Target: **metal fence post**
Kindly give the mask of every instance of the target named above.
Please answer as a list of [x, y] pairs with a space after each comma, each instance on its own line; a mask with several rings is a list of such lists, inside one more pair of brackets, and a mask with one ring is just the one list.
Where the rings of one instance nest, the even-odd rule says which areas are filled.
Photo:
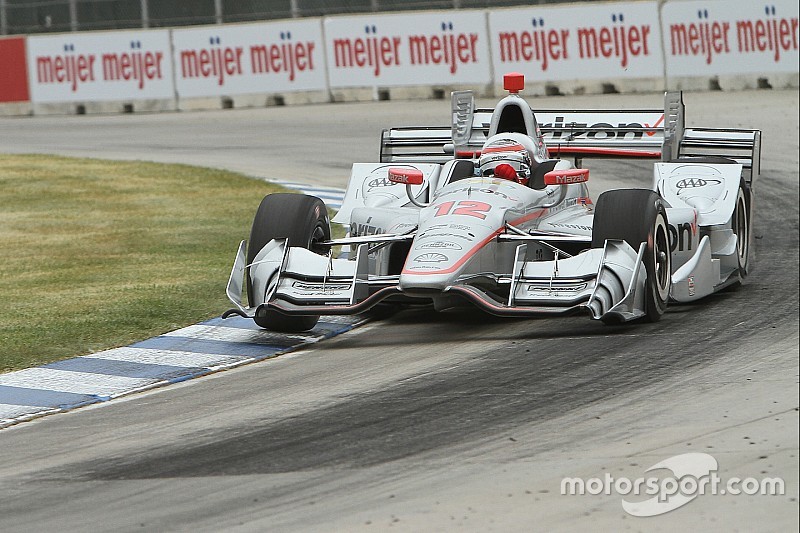
[[141, 0], [140, 3], [142, 26], [143, 29], [149, 28], [149, 11], [148, 0]]
[[69, 5], [70, 27], [71, 31], [75, 32], [78, 31], [78, 27], [77, 4], [77, 0], [69, 0]]
[[223, 13], [222, 0], [214, 0], [215, 16], [216, 24], [223, 24]]
[[6, 0], [0, 0], [0, 35], [7, 35], [7, 25]]
[[298, 0], [290, 0], [290, 9], [291, 17], [293, 18], [297, 18], [301, 15], [300, 14], [298, 3]]

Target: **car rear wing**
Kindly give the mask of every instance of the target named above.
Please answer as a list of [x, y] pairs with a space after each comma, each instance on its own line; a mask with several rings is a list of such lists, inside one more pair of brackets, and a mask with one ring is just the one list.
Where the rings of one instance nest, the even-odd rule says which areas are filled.
[[[667, 92], [664, 110], [534, 110], [534, 115], [552, 158], [606, 158], [623, 159], [630, 158], [664, 160], [716, 157], [730, 159], [742, 164], [748, 171], [749, 180], [760, 173], [760, 131], [739, 129], [685, 128], [685, 109], [681, 92]], [[380, 154], [381, 162], [398, 163], [443, 163], [455, 157], [475, 158], [488, 137], [493, 109], [485, 108], [474, 109], [472, 95], [467, 91], [453, 92], [452, 101], [453, 124], [449, 127], [402, 127], [383, 130]]]
[[[632, 158], [661, 159], [663, 139], [663, 130], [656, 125], [663, 120], [663, 111], [564, 111], [542, 110], [534, 113], [551, 157], [558, 158], [574, 157], [581, 159], [585, 157], [602, 158]], [[406, 127], [383, 130], [381, 142], [381, 162], [404, 163], [418, 162], [443, 163], [455, 156], [469, 158], [478, 156], [489, 134], [489, 125], [493, 109], [477, 109], [474, 113], [471, 134], [467, 142], [461, 144], [454, 142], [451, 127]]]
[[748, 184], [752, 185], [754, 179], [760, 175], [761, 141], [761, 131], [753, 129], [731, 129], [723, 128], [685, 127], [685, 109], [681, 92], [666, 92], [665, 97], [665, 128], [662, 160], [667, 161], [692, 160], [721, 161], [733, 161], [743, 166], [743, 176]]

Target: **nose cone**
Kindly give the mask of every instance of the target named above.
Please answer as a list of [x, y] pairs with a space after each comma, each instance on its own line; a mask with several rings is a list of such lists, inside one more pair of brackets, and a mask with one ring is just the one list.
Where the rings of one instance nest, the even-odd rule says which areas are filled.
[[442, 291], [453, 284], [456, 276], [449, 274], [444, 274], [430, 273], [427, 275], [423, 275], [417, 272], [408, 272], [404, 271], [400, 277], [399, 286], [402, 291], [413, 294], [416, 291]]
[[503, 222], [489, 223], [475, 223], [465, 224], [464, 215], [446, 215], [432, 218], [427, 223], [421, 225], [407, 258], [400, 279], [400, 287], [405, 290], [417, 289], [437, 289], [441, 290], [454, 283], [484, 246], [497, 234], [497, 229]]
[[414, 242], [400, 277], [400, 286], [402, 290], [421, 289], [435, 289], [442, 290], [453, 283], [461, 271], [463, 267], [474, 253], [474, 249], [477, 243], [466, 233], [475, 233], [464, 231], [463, 238], [429, 232]]
[[400, 287], [404, 290], [442, 290], [453, 284], [465, 273], [491, 270], [495, 265], [492, 254], [485, 255], [482, 251], [503, 229], [507, 210], [511, 208], [519, 209], [532, 201], [535, 192], [514, 182], [491, 178], [476, 177], [460, 180], [441, 189], [436, 195], [430, 205], [420, 212], [419, 226], [400, 277]]

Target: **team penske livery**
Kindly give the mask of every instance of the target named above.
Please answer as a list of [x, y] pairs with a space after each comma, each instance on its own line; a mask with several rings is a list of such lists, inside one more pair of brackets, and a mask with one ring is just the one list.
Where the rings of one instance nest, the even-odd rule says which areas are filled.
[[[754, 188], [760, 165], [760, 130], [686, 128], [681, 93], [666, 93], [664, 110], [533, 111], [521, 96], [523, 76], [514, 72], [503, 77], [507, 94], [494, 109], [476, 109], [470, 91], [453, 92], [449, 127], [394, 128], [383, 131], [379, 163], [354, 163], [342, 208], [332, 220], [349, 228], [345, 238], [332, 239], [327, 210], [319, 198], [295, 194], [275, 194], [264, 197], [254, 219], [249, 241], [241, 241], [226, 291], [235, 307], [224, 314], [253, 318], [258, 325], [274, 331], [301, 331], [313, 328], [320, 316], [365, 313], [377, 307], [428, 304], [440, 311], [468, 306], [496, 315], [512, 317], [581, 314], [610, 323], [635, 320], [659, 321], [670, 300], [684, 302], [700, 299], [729, 285], [741, 283], [750, 269]], [[652, 174], [641, 179], [649, 188], [607, 190], [592, 200], [587, 187], [590, 171], [581, 165], [586, 158], [654, 159]]]

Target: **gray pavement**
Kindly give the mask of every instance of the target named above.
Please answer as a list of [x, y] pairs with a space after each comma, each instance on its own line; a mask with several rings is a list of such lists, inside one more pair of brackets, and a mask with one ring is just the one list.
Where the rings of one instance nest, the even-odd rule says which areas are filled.
[[[311, 349], [175, 386], [0, 430], [0, 528], [4, 531], [192, 530], [291, 531], [517, 531], [631, 530], [776, 531], [798, 530], [798, 167], [797, 92], [687, 94], [689, 124], [761, 127], [765, 138], [763, 174], [757, 193], [757, 268], [745, 286], [693, 305], [672, 306], [660, 324], [607, 327], [584, 318], [505, 321], [476, 314], [442, 315], [410, 310], [319, 344]], [[443, 102], [385, 103], [147, 116], [35, 118], [0, 121], [0, 135], [16, 137], [1, 149], [86, 154], [94, 150], [110, 157], [174, 160], [240, 169], [262, 168], [264, 177], [291, 167], [303, 154], [310, 179], [341, 185], [349, 161], [377, 151], [378, 114], [382, 125], [426, 123]], [[670, 513], [644, 519], [625, 513], [620, 494], [561, 496], [562, 478], [642, 477], [657, 462], [691, 451], [715, 457], [721, 477], [781, 477], [785, 482], [784, 496], [705, 495]], [[593, 187], [648, 185], [650, 172], [646, 163], [605, 163], [593, 178]], [[176, 122], [190, 135], [190, 122], [215, 126], [194, 136], [175, 140]], [[546, 99], [548, 106], [609, 102], [587, 98]], [[67, 138], [66, 131], [86, 131], [92, 143]], [[637, 107], [660, 97], [623, 98]], [[256, 133], [277, 132], [256, 143]]]

